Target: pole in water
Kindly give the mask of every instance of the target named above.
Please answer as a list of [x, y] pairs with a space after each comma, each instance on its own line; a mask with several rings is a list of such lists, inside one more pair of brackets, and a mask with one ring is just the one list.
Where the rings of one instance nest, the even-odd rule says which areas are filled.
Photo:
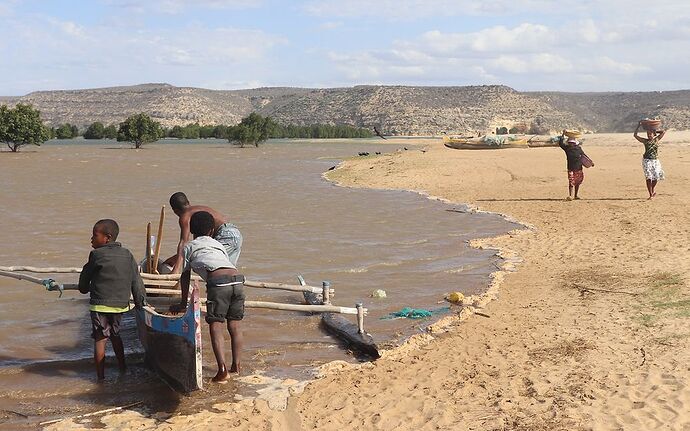
[[326, 281], [322, 281], [322, 290], [323, 288], [322, 295], [322, 300], [323, 304], [329, 304], [331, 303], [330, 298], [330, 282]]
[[364, 328], [364, 311], [363, 304], [361, 303], [356, 303], [357, 314], [358, 326], [358, 332], [359, 334], [363, 334], [365, 333]]

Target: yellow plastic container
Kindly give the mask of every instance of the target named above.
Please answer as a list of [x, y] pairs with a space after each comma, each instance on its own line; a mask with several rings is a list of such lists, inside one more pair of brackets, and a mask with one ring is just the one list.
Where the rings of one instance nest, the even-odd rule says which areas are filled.
[[462, 293], [458, 292], [452, 292], [447, 296], [447, 300], [452, 303], [456, 303], [456, 304], [460, 303], [464, 300], [464, 296]]

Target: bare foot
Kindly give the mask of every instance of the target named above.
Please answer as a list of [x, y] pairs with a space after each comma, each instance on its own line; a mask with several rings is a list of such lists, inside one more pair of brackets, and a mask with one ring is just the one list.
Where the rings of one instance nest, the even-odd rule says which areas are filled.
[[575, 200], [580, 200], [580, 197], [575, 196], [574, 199]]
[[226, 382], [228, 378], [228, 374], [227, 370], [224, 365], [212, 379], [212, 382], [221, 383], [226, 383]]
[[240, 372], [240, 364], [238, 363], [239, 364], [234, 364], [231, 366], [230, 373], [237, 373], [239, 376]]
[[567, 201], [571, 201], [572, 199], [573, 198], [569, 196], [564, 199]]

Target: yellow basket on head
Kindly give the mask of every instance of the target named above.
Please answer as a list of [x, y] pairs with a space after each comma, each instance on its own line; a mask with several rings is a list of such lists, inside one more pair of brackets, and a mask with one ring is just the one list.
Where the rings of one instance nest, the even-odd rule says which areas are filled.
[[566, 137], [574, 139], [578, 139], [582, 137], [582, 132], [581, 132], [577, 130], [566, 130], [564, 134], [565, 134]]

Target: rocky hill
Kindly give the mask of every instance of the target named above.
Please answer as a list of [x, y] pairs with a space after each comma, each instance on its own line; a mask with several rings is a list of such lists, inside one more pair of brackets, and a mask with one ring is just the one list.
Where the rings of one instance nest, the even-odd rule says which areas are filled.
[[384, 133], [394, 135], [428, 135], [451, 134], [493, 130], [497, 127], [517, 127], [540, 134], [569, 127], [602, 132], [630, 131], [641, 117], [660, 116], [667, 128], [690, 129], [690, 90], [659, 92], [581, 93], [538, 92], [520, 92], [505, 86], [428, 87], [389, 86], [357, 86], [349, 88], [314, 89], [294, 88], [264, 88], [227, 91], [172, 86], [167, 84], [145, 84], [135, 86], [63, 91], [39, 91], [20, 97], [1, 97], [0, 104], [30, 103], [40, 109], [45, 120], [52, 125], [68, 122], [84, 127], [93, 122], [117, 123], [133, 113], [146, 112], [165, 126], [182, 125], [192, 122], [203, 124], [236, 124], [243, 117], [253, 112], [272, 117], [279, 122], [304, 125], [317, 123], [344, 124], [370, 128], [377, 127]]

